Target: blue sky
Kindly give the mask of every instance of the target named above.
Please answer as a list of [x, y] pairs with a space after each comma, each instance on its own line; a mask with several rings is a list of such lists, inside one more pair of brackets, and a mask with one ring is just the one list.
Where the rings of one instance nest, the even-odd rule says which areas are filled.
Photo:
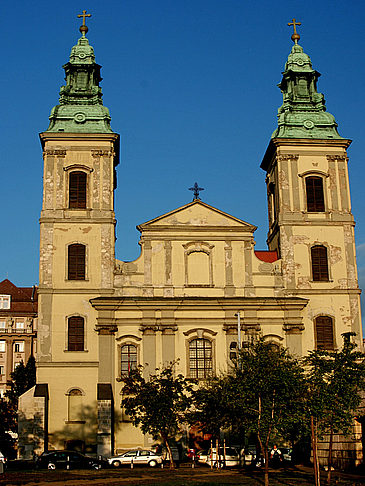
[[0, 20], [2, 36], [2, 129], [1, 184], [2, 229], [0, 241], [0, 279], [8, 277], [17, 285], [31, 285], [38, 282], [39, 218], [42, 194], [42, 157], [38, 134], [47, 128], [50, 110], [58, 101], [59, 88], [63, 83], [62, 65], [68, 61], [70, 50], [79, 37], [77, 14], [85, 9], [90, 13], [88, 38], [95, 50], [97, 62], [102, 65], [104, 104], [110, 109], [113, 130], [121, 134], [122, 147], [116, 195], [117, 233], [117, 258], [132, 261], [139, 253], [137, 225], [189, 202], [193, 194], [188, 189], [196, 180], [205, 190], [201, 195], [204, 201], [257, 226], [256, 239], [258, 249], [266, 249], [267, 218], [265, 176], [259, 166], [276, 123], [276, 114], [283, 98], [277, 86], [286, 60], [292, 46], [291, 29], [286, 25], [294, 17], [301, 22], [301, 44], [321, 76], [317, 89], [325, 95], [328, 111], [336, 117], [340, 134], [354, 140], [348, 152], [353, 211], [357, 222], [356, 235], [359, 271], [363, 287], [365, 283], [365, 218], [363, 188], [363, 162], [365, 147], [363, 115], [365, 111], [363, 92], [365, 75], [363, 26], [365, 15], [365, 3], [361, 0], [284, 1], [204, 0], [145, 0], [73, 1], [53, 2], [38, 0], [34, 2], [22, 1], [2, 2]]

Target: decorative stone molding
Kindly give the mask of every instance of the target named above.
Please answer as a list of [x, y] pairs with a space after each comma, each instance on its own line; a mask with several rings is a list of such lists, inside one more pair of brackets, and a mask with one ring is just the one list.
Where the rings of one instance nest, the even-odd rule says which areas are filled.
[[95, 157], [110, 156], [114, 156], [115, 154], [116, 153], [112, 150], [91, 150], [92, 156]]
[[301, 333], [303, 330], [304, 332], [305, 327], [302, 323], [296, 322], [298, 323], [285, 323], [283, 326], [283, 330], [288, 334], [292, 334]]
[[95, 331], [100, 335], [113, 335], [118, 331], [118, 327], [116, 325], [112, 324], [97, 324], [95, 327]]
[[277, 158], [278, 161], [293, 160], [298, 160], [299, 156], [299, 154], [282, 154], [284, 155], [279, 155]]
[[62, 149], [63, 150], [58, 149], [56, 150], [44, 150], [43, 152], [43, 156], [47, 156], [48, 155], [62, 157], [66, 156], [66, 150]]
[[348, 157], [347, 156], [338, 154], [339, 155], [328, 155], [326, 156], [328, 161], [334, 161], [338, 160], [347, 161], [348, 159]]
[[199, 338], [206, 337], [206, 335], [212, 336], [216, 336], [217, 334], [218, 333], [209, 329], [203, 328], [194, 328], [184, 332], [182, 333], [186, 336], [188, 336], [194, 334]]

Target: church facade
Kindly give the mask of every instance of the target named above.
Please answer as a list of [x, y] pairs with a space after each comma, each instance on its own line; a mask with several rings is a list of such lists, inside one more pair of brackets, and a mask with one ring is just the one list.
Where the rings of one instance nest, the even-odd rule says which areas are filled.
[[121, 376], [138, 365], [144, 365], [145, 374], [176, 359], [178, 371], [189, 377], [203, 379], [228, 368], [240, 344], [257, 335], [300, 356], [315, 348], [335, 349], [342, 344], [341, 333], [353, 331], [360, 348], [362, 342], [360, 301], [355, 254], [354, 221], [351, 211], [347, 150], [351, 141], [340, 136], [333, 116], [325, 110], [324, 97], [317, 90], [318, 73], [296, 39], [286, 64], [280, 88], [284, 96], [278, 115], [278, 127], [272, 136], [261, 166], [266, 175], [269, 220], [268, 251], [255, 251], [254, 225], [206, 204], [197, 197], [188, 204], [140, 225], [141, 257], [130, 263], [115, 258], [115, 233], [114, 194], [116, 187], [116, 168], [119, 162], [119, 136], [110, 128], [110, 115], [101, 98], [100, 70], [86, 36], [87, 28], [82, 26], [82, 34], [65, 67], [66, 85], [61, 88], [59, 104], [51, 112], [49, 128], [40, 135], [44, 159], [44, 188], [40, 227], [40, 264], [37, 366], [37, 385], [20, 399], [20, 449], [23, 457], [31, 453], [36, 432], [31, 424], [38, 423], [37, 453], [46, 448], [78, 448], [107, 456], [115, 452], [139, 446], [149, 447], [153, 442], [130, 423], [121, 408], [122, 391]]

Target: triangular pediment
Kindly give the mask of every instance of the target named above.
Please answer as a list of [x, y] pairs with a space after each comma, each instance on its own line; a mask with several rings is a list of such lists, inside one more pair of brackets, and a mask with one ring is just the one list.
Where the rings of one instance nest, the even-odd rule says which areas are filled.
[[257, 227], [228, 214], [199, 200], [195, 200], [190, 203], [142, 224], [136, 227], [141, 231], [148, 230], [154, 230], [158, 228], [203, 228], [229, 228], [236, 229], [240, 231], [254, 232]]

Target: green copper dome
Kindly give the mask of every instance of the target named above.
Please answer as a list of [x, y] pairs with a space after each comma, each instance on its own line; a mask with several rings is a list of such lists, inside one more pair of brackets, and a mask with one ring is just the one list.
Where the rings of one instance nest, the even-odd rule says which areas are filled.
[[317, 92], [317, 81], [320, 75], [317, 71], [313, 70], [311, 60], [309, 56], [303, 52], [303, 48], [296, 41], [285, 65], [285, 69], [281, 83], [278, 85], [283, 94], [283, 103], [278, 112], [278, 127], [273, 133], [272, 138], [293, 138], [316, 139], [342, 139], [337, 130], [337, 124], [332, 114], [326, 112], [324, 95]]
[[109, 110], [102, 104], [102, 91], [98, 84], [102, 79], [100, 73], [101, 66], [96, 64], [93, 47], [89, 45], [89, 41], [85, 36], [85, 32], [82, 32], [82, 36], [78, 41], [77, 45], [73, 46], [71, 52], [69, 62], [64, 65], [66, 85], [61, 87], [60, 93], [59, 104], [52, 109], [50, 117], [50, 124], [46, 132], [87, 133], [112, 133]]

